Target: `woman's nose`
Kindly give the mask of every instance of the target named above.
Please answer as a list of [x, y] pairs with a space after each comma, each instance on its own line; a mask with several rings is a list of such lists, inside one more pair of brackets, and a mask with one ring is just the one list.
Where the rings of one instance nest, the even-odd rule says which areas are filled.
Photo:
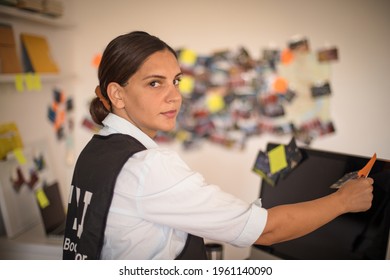
[[173, 85], [169, 90], [168, 97], [168, 102], [173, 102], [180, 101], [182, 98], [182, 96], [180, 92], [178, 87]]

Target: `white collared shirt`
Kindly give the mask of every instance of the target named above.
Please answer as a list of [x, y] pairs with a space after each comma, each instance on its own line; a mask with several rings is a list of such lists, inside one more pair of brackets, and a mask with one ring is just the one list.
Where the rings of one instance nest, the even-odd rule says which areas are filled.
[[209, 239], [232, 244], [241, 247], [251, 246], [263, 231], [267, 218], [267, 211], [261, 205], [259, 200], [249, 204], [223, 191], [219, 187], [206, 183], [201, 174], [190, 169], [180, 158], [176, 152], [159, 147], [157, 143], [128, 121], [113, 114], [109, 114], [103, 122], [104, 128], [98, 133], [105, 136], [114, 133], [128, 134], [140, 141], [147, 149], [135, 154], [126, 162], [117, 179], [112, 202], [108, 216], [101, 259], [174, 259], [183, 249], [188, 233]]

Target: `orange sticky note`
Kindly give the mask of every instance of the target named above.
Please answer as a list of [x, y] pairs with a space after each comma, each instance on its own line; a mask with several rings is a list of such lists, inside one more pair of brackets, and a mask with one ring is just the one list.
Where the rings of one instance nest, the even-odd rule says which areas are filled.
[[274, 82], [273, 85], [274, 91], [278, 93], [286, 93], [288, 88], [288, 84], [286, 80], [285, 79], [281, 77], [277, 77]]
[[59, 94], [59, 103], [61, 103], [61, 104], [65, 102], [66, 98], [65, 94], [63, 94], [65, 93], [61, 91]]
[[92, 62], [92, 66], [96, 68], [98, 68], [100, 64], [102, 58], [102, 54], [98, 53], [100, 54], [97, 54], [93, 57]]
[[57, 102], [55, 101], [53, 101], [52, 103], [52, 107], [51, 105], [53, 111], [56, 112], [57, 112], [59, 106]]
[[289, 64], [293, 61], [294, 57], [293, 52], [289, 49], [284, 49], [281, 53], [281, 60], [282, 64]]
[[54, 127], [56, 131], [61, 128], [65, 121], [66, 115], [65, 111], [63, 110], [59, 111], [58, 110], [56, 117]]

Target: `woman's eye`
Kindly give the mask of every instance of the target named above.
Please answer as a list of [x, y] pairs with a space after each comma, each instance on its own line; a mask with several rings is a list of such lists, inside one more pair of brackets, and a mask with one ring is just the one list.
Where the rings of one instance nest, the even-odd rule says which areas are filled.
[[150, 84], [151, 87], [156, 87], [160, 85], [161, 84], [157, 81], [154, 81], [150, 82]]
[[178, 78], [174, 80], [174, 85], [177, 86], [180, 84], [181, 80], [181, 78]]

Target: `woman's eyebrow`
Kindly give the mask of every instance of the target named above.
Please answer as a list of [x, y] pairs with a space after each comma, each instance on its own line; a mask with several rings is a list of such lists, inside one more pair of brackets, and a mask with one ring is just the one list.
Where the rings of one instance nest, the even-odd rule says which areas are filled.
[[162, 75], [152, 74], [154, 75], [149, 75], [143, 78], [143, 80], [151, 79], [151, 78], [166, 79], [166, 77]]
[[[152, 78], [163, 79], [167, 79], [167, 77], [162, 75], [156, 74], [151, 74], [153, 75], [149, 75], [143, 78], [143, 80], [146, 80]], [[183, 75], [183, 73], [182, 72], [178, 72], [180, 73], [176, 74], [175, 78], [176, 78]]]

